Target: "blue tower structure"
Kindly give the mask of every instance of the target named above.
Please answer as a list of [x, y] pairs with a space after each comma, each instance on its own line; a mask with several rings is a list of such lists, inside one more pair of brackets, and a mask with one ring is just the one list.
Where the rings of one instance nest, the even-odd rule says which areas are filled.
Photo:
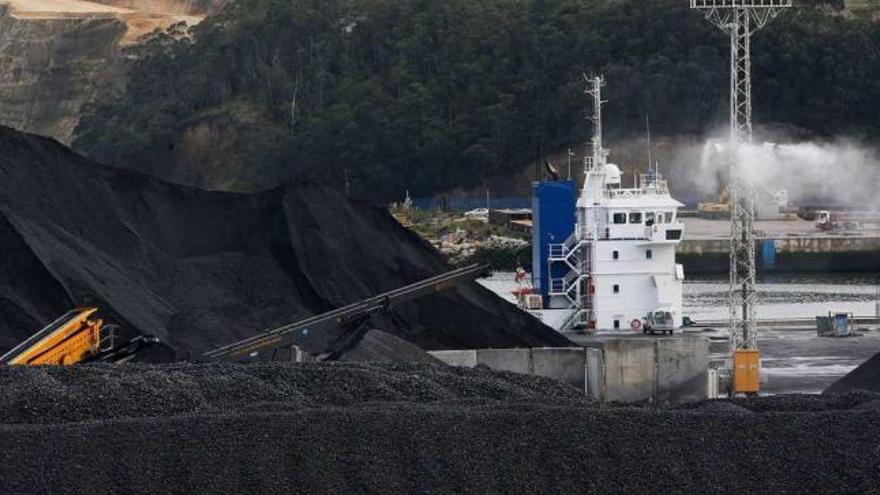
[[[532, 284], [535, 292], [541, 294], [545, 305], [548, 302], [551, 278], [561, 278], [565, 276], [566, 267], [557, 264], [549, 265], [549, 244], [560, 244], [566, 241], [574, 232], [576, 221], [576, 183], [572, 180], [561, 180], [559, 181], [549, 181], [533, 182], [532, 206], [533, 226], [532, 267]], [[550, 273], [551, 270], [559, 273]]]

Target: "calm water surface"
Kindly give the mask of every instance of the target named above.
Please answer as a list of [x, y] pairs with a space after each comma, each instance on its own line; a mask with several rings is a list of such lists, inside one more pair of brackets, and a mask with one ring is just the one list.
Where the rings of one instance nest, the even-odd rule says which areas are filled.
[[[758, 318], [809, 318], [832, 311], [839, 312], [850, 312], [858, 316], [875, 316], [876, 304], [880, 298], [880, 273], [842, 273], [832, 274], [812, 273], [769, 274], [759, 277], [758, 292], [759, 299]], [[683, 312], [695, 320], [724, 319], [728, 317], [727, 302], [728, 283], [726, 274], [689, 277], [684, 283]], [[480, 280], [481, 284], [513, 303], [515, 299], [511, 292], [517, 288], [513, 273], [497, 272], [491, 278]]]

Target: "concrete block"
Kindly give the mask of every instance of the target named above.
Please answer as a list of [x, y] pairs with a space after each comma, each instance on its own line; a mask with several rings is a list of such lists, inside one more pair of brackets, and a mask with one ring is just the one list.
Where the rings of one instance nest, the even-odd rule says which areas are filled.
[[430, 355], [451, 366], [464, 367], [475, 367], [477, 364], [477, 350], [446, 350], [444, 351], [429, 351]]
[[660, 405], [669, 405], [708, 399], [707, 378], [709, 347], [708, 339], [701, 337], [682, 337], [669, 339], [660, 339], [656, 340], [657, 364], [657, 400]]
[[585, 371], [585, 393], [588, 398], [600, 401], [605, 401], [605, 395], [604, 358], [604, 354], [601, 348], [587, 348], [585, 358], [586, 358]]
[[648, 401], [652, 401], [655, 394], [656, 375], [654, 358], [655, 354], [654, 339], [629, 338], [631, 339], [615, 339], [606, 341], [604, 345], [605, 381], [605, 401], [629, 403]]
[[531, 349], [480, 349], [476, 351], [476, 364], [485, 365], [494, 370], [503, 371], [508, 371], [523, 374], [529, 374], [532, 372], [531, 359]]
[[572, 348], [532, 348], [532, 358], [533, 374], [556, 379], [569, 384], [580, 390], [584, 390], [585, 384], [585, 349], [581, 347]]

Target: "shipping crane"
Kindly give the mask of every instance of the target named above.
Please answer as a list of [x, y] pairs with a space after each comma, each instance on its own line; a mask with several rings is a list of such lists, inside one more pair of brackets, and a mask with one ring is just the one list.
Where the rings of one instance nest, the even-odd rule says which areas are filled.
[[220, 360], [249, 361], [279, 350], [292, 348], [302, 335], [322, 332], [346, 326], [348, 330], [337, 344], [319, 356], [317, 360], [333, 360], [340, 349], [346, 349], [347, 343], [357, 340], [373, 317], [390, 309], [395, 305], [452, 289], [462, 283], [473, 280], [487, 273], [488, 265], [475, 264], [436, 276], [342, 307], [223, 346], [205, 353], [206, 358]]

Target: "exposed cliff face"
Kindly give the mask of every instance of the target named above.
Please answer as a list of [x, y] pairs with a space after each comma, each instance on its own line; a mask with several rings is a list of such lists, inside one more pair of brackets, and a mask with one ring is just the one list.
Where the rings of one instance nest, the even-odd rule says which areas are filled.
[[82, 106], [108, 89], [108, 83], [124, 74], [125, 67], [119, 46], [134, 43], [145, 34], [181, 22], [191, 25], [198, 23], [208, 14], [222, 7], [229, 0], [100, 0], [96, 2], [73, 0], [0, 0], [0, 124], [55, 138], [68, 143], [77, 124]]
[[55, 137], [67, 142], [76, 126], [82, 104], [94, 97], [97, 90], [120, 70], [120, 62], [116, 48], [126, 31], [126, 26], [120, 19], [110, 16], [77, 17], [46, 19], [29, 19], [15, 16], [7, 5], [0, 5], [0, 122], [13, 127]]
[[216, 11], [221, 8], [231, 0], [91, 0], [99, 3], [136, 10], [142, 12], [160, 14], [164, 15], [169, 14], [203, 15], [207, 15]]

